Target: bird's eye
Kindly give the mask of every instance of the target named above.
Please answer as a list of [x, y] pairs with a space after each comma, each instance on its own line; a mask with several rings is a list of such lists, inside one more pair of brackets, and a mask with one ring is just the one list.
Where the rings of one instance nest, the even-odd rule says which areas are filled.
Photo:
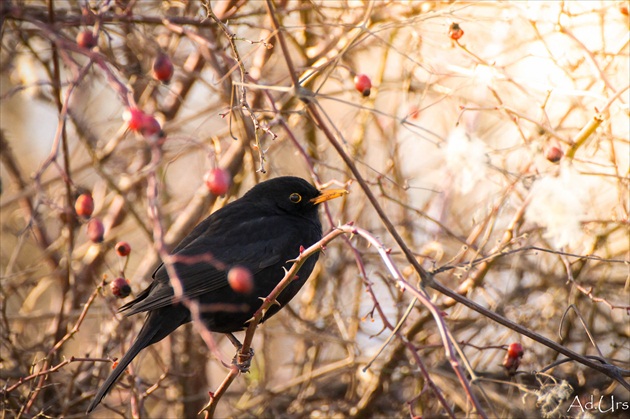
[[293, 203], [299, 203], [302, 199], [301, 195], [297, 193], [293, 193], [289, 196], [289, 200]]

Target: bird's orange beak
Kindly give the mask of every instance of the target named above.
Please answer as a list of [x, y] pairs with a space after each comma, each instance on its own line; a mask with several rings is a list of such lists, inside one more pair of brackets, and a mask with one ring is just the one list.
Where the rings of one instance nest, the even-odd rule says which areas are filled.
[[321, 191], [321, 195], [317, 197], [310, 200], [314, 205], [320, 204], [327, 201], [340, 197], [344, 195], [348, 194], [348, 191], [344, 189], [331, 189], [327, 190]]

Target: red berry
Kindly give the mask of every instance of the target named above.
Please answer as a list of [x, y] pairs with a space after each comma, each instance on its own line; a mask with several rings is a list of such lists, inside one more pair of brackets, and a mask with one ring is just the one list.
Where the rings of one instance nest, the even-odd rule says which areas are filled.
[[420, 110], [417, 106], [413, 105], [411, 105], [409, 109], [409, 118], [413, 120], [417, 120], [418, 119], [420, 114]]
[[119, 241], [121, 242], [116, 243], [115, 248], [116, 253], [120, 256], [122, 257], [127, 256], [130, 254], [131, 249], [130, 244], [124, 241]]
[[136, 132], [140, 130], [142, 126], [145, 114], [140, 109], [134, 108], [128, 108], [124, 111], [122, 116], [123, 120], [127, 122], [129, 129]]
[[508, 373], [512, 375], [517, 371], [520, 365], [523, 354], [523, 349], [520, 343], [514, 342], [509, 345], [508, 349], [503, 361], [503, 365], [507, 370]]
[[210, 192], [214, 195], [218, 196], [223, 195], [228, 191], [231, 184], [231, 178], [230, 174], [226, 170], [220, 169], [212, 169], [207, 172], [204, 176], [204, 180]]
[[625, 1], [619, 4], [619, 10], [622, 14], [627, 16], [629, 15], [629, 11], [628, 2]]
[[102, 222], [97, 218], [92, 218], [87, 225], [87, 235], [90, 240], [95, 243], [99, 243], [103, 241], [104, 237], [104, 227]]
[[92, 214], [94, 210], [94, 202], [91, 194], [86, 192], [79, 195], [75, 202], [75, 210], [78, 216], [86, 218], [89, 218]]
[[517, 342], [514, 342], [509, 345], [508, 350], [507, 352], [508, 356], [515, 358], [519, 358], [523, 356], [524, 352], [521, 344]]
[[253, 279], [251, 272], [247, 268], [239, 266], [235, 266], [229, 270], [228, 275], [228, 282], [230, 286], [235, 292], [239, 293], [248, 294], [252, 292], [254, 287]]
[[122, 277], [119, 277], [111, 282], [110, 287], [113, 295], [118, 298], [125, 298], [131, 294], [131, 288], [128, 280]]
[[153, 63], [152, 70], [152, 74], [155, 79], [167, 84], [169, 83], [173, 75], [174, 71], [174, 67], [172, 62], [170, 58], [167, 54], [160, 53], [155, 59]]
[[564, 153], [562, 149], [558, 146], [551, 146], [546, 149], [545, 155], [547, 159], [551, 162], [555, 163], [561, 160], [564, 155]]
[[370, 95], [372, 86], [370, 78], [364, 74], [357, 74], [354, 78], [354, 83], [356, 90], [360, 92], [365, 98]]
[[452, 23], [449, 29], [449, 34], [450, 38], [454, 40], [458, 40], [464, 35], [464, 31], [461, 28], [458, 23]]
[[147, 137], [151, 137], [160, 134], [161, 136], [162, 131], [161, 127], [158, 121], [151, 115], [143, 114], [142, 120], [142, 124], [140, 128], [140, 132], [143, 136]]
[[161, 133], [162, 130], [160, 125], [156, 118], [143, 112], [142, 110], [135, 108], [128, 108], [122, 113], [123, 120], [127, 122], [129, 129], [132, 131], [141, 133], [144, 137], [150, 137]]
[[93, 34], [91, 30], [85, 30], [78, 33], [76, 37], [76, 41], [79, 46], [87, 49], [91, 49], [97, 45], [97, 40]]

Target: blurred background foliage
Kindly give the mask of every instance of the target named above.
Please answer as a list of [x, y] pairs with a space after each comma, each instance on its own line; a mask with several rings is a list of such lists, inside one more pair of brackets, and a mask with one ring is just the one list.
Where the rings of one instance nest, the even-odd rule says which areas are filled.
[[[358, 171], [417, 260], [443, 284], [463, 296], [575, 352], [616, 366], [626, 381], [630, 367], [628, 185], [629, 161], [629, 26], [627, 1], [383, 2], [339, 1], [58, 1], [9, 1], [1, 2], [0, 130], [1, 222], [1, 395], [3, 417], [81, 417], [96, 389], [136, 334], [142, 318], [121, 318], [108, 283], [120, 275], [129, 280], [133, 294], [145, 288], [158, 261], [156, 245], [173, 246], [205, 216], [264, 179], [288, 174], [348, 186], [350, 195], [332, 202], [322, 214], [324, 230], [351, 221], [381, 239], [410, 283], [420, 279], [390, 235], [352, 170]], [[356, 236], [330, 243], [309, 282], [288, 308], [258, 330], [252, 371], [239, 377], [221, 401], [216, 417], [432, 417], [477, 415], [449, 365], [437, 328], [424, 308], [395, 286], [376, 251]], [[486, 417], [583, 416], [594, 412], [577, 407], [575, 400], [630, 401], [628, 386], [586, 366], [435, 291], [430, 292], [468, 363], [466, 372]], [[195, 417], [224, 376], [234, 348], [220, 335], [215, 336], [222, 359], [217, 359], [189, 324], [142, 353], [93, 417]], [[87, 220], [75, 214], [75, 198], [89, 190], [96, 205], [91, 217], [102, 221], [105, 240], [94, 243], [86, 233]], [[122, 116], [131, 107], [158, 121], [164, 133], [133, 132]], [[226, 196], [212, 196], [204, 182], [204, 173], [219, 168], [228, 172], [234, 181]], [[326, 124], [316, 123], [292, 85], [291, 69], [315, 102]], [[174, 64], [174, 75], [167, 85], [152, 73], [153, 61], [162, 54]], [[128, 258], [117, 255], [113, 246], [122, 239], [132, 246]], [[156, 235], [156, 221], [147, 211], [155, 204], [165, 236]], [[152, 203], [148, 177], [158, 177], [157, 201]], [[334, 136], [351, 159], [343, 161], [328, 136]], [[362, 74], [371, 80], [369, 95], [354, 80]], [[511, 343], [522, 344], [523, 356], [508, 358]], [[280, 47], [271, 15], [277, 20], [287, 48]]]

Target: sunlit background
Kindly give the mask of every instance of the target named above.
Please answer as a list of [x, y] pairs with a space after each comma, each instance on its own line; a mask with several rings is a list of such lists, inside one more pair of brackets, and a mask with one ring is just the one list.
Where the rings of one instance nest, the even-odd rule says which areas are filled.
[[[147, 286], [158, 261], [153, 220], [148, 216], [147, 179], [154, 173], [160, 182], [158, 204], [167, 247], [175, 245], [202, 218], [266, 178], [292, 174], [320, 184], [346, 185], [350, 194], [321, 213], [324, 230], [352, 221], [384, 242], [410, 284], [419, 280], [353, 175], [290, 85], [288, 60], [303, 86], [311, 91], [331, 133], [340, 142], [395, 227], [426, 270], [440, 270], [435, 279], [477, 303], [583, 356], [595, 356], [626, 370], [630, 369], [628, 183], [630, 160], [629, 119], [629, 22], [627, 1], [385, 2], [273, 1], [289, 55], [278, 44], [265, 2], [212, 1], [219, 27], [200, 2], [15, 1], [3, 3], [0, 107], [1, 159], [1, 370], [3, 410], [19, 416], [81, 417], [94, 392], [141, 326], [141, 316], [126, 319], [115, 312], [122, 303], [102, 283], [124, 275], [135, 294]], [[388, 341], [413, 299], [395, 286], [377, 251], [356, 236], [330, 243], [309, 282], [288, 308], [258, 330], [252, 371], [238, 378], [220, 402], [216, 417], [442, 417], [450, 414], [434, 395], [435, 385], [456, 417], [475, 414], [449, 364], [437, 327], [423, 306], [415, 304], [392, 341]], [[566, 410], [576, 398], [630, 401], [630, 393], [620, 383], [557, 352], [431, 290], [451, 332], [478, 378], [473, 389], [488, 417], [578, 416], [580, 409]], [[189, 325], [142, 353], [93, 417], [194, 417], [225, 375], [234, 348], [221, 335], [215, 335], [223, 359], [217, 359]], [[132, 105], [155, 117], [165, 131], [159, 161], [152, 160], [155, 139], [130, 130], [122, 115]], [[103, 243], [90, 242], [85, 223], [73, 210], [77, 194], [90, 190], [105, 231]], [[219, 167], [234, 177], [228, 195], [218, 198], [208, 192], [203, 174]], [[176, 72], [168, 85], [152, 78], [151, 64], [160, 51], [171, 57]], [[509, 344], [520, 343], [525, 351], [516, 374], [504, 365]], [[84, 30], [98, 35], [95, 49], [77, 46], [76, 35]], [[355, 76], [364, 74], [372, 81], [369, 96], [357, 90]], [[118, 256], [113, 246], [122, 239], [132, 245], [129, 259]]]

